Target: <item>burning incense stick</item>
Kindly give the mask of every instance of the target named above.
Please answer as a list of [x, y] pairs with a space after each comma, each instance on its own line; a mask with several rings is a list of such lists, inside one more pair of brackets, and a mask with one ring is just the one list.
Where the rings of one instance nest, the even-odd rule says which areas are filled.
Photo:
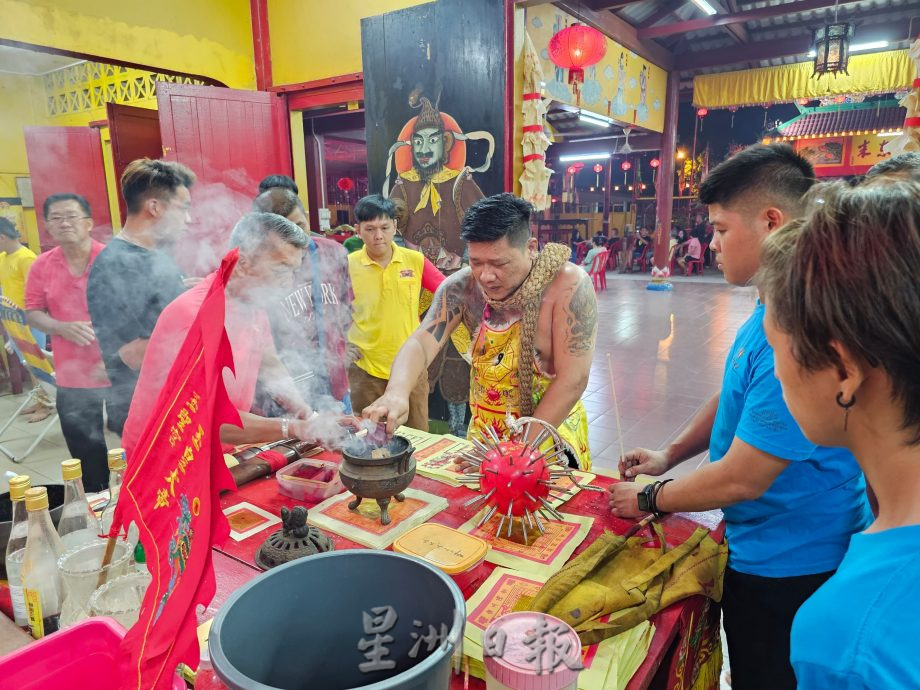
[[[610, 353], [606, 353], [609, 375], [613, 398], [615, 417], [618, 435], [618, 439], [621, 453], [621, 459], [625, 457], [625, 451], [622, 428], [618, 405], [612, 360]], [[621, 479], [631, 480], [625, 477], [621, 477]]]

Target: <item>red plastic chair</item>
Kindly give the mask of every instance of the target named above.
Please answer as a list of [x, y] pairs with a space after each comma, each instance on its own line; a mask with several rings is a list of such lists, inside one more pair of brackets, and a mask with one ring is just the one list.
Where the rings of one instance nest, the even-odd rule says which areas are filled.
[[576, 246], [576, 263], [581, 264], [586, 256], [589, 249], [589, 242], [579, 242]]
[[590, 266], [588, 273], [591, 276], [595, 291], [606, 290], [606, 272], [608, 256], [608, 250], [603, 250], [593, 257], [591, 268]]
[[698, 274], [702, 275], [704, 271], [704, 259], [708, 246], [708, 243], [701, 245], [700, 255], [698, 259], [688, 258], [685, 263], [685, 267], [686, 275], [688, 276], [692, 275], [695, 267]]
[[649, 249], [651, 245], [647, 244], [643, 247], [641, 254], [634, 260], [639, 266], [641, 272], [646, 272], [649, 270], [648, 266], [648, 262], [649, 258], [648, 255]]
[[607, 270], [616, 270], [619, 262], [619, 253], [621, 245], [621, 240], [618, 238], [613, 238], [608, 244], [608, 261]]

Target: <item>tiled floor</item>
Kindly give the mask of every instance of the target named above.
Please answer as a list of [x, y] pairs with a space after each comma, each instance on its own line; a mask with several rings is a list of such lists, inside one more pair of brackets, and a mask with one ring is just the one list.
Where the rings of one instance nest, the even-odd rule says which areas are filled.
[[[620, 450], [606, 355], [612, 355], [625, 449], [637, 446], [657, 448], [674, 437], [697, 410], [719, 387], [725, 357], [736, 330], [754, 307], [754, 291], [730, 287], [713, 270], [703, 277], [675, 277], [673, 292], [646, 291], [647, 280], [644, 276], [609, 273], [607, 290], [599, 294], [599, 333], [594, 365], [583, 401], [588, 411], [593, 462], [598, 466], [615, 469]], [[58, 424], [21, 464], [15, 464], [0, 453], [0, 492], [8, 491], [6, 471], [23, 472], [47, 481], [60, 481], [60, 462], [69, 456]], [[16, 453], [26, 448], [40, 427], [19, 419], [4, 433], [0, 442]], [[4, 422], [18, 406], [20, 398], [8, 395], [0, 397], [0, 423]], [[699, 462], [694, 459], [671, 471], [677, 476], [691, 470]], [[117, 437], [109, 436], [110, 448], [118, 445]]]
[[[593, 367], [584, 400], [588, 413], [590, 441], [594, 465], [615, 469], [620, 451], [607, 358], [608, 352], [612, 359], [622, 425], [623, 445], [626, 450], [636, 446], [658, 448], [674, 438], [704, 402], [718, 391], [725, 359], [736, 330], [753, 309], [755, 298], [753, 289], [732, 288], [713, 271], [703, 277], [675, 278], [672, 292], [649, 291], [644, 276], [608, 274], [607, 290], [599, 294], [599, 332]], [[698, 459], [684, 463], [670, 473], [675, 476], [685, 474], [698, 464]]]

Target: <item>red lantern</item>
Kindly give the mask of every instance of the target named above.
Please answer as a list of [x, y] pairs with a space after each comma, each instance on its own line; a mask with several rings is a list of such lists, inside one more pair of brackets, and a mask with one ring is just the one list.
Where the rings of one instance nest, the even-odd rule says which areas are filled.
[[649, 164], [653, 169], [657, 169], [660, 165], [660, 160], [656, 158], [652, 158], [649, 162]]
[[575, 162], [574, 164], [573, 162], [573, 167], [578, 171], [582, 170], [584, 167], [584, 163], [582, 162]]
[[708, 109], [706, 108], [699, 108], [697, 111], [697, 116], [701, 118], [706, 116], [708, 113]]
[[606, 54], [607, 44], [606, 37], [594, 28], [581, 24], [573, 24], [552, 36], [548, 45], [548, 54], [550, 59], [556, 66], [569, 69], [568, 81], [573, 87], [577, 103], [579, 99], [579, 86], [584, 80], [584, 68], [598, 63]]
[[621, 170], [626, 171], [630, 170], [632, 166], [630, 162], [628, 160], [621, 163]]
[[593, 171], [598, 174], [603, 171], [604, 167], [600, 164], [595, 164], [593, 167]]
[[355, 181], [348, 177], [343, 177], [338, 179], [336, 183], [338, 188], [342, 191], [346, 193], [355, 187]]
[[574, 175], [577, 171], [578, 169], [573, 165], [572, 165], [567, 168], [567, 173], [571, 175]]

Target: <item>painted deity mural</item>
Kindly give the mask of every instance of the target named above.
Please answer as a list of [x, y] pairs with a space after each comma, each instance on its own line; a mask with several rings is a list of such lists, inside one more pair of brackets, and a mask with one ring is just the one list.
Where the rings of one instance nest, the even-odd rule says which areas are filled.
[[[606, 55], [599, 63], [585, 69], [585, 80], [581, 90], [580, 105], [583, 109], [613, 118], [625, 124], [637, 125], [661, 133], [664, 126], [664, 103], [667, 80], [666, 72], [608, 38]], [[526, 8], [526, 27], [540, 55], [547, 78], [546, 95], [563, 103], [575, 105], [576, 101], [565, 69], [556, 66], [550, 61], [547, 48], [552, 35], [577, 21], [573, 17], [550, 4]]]
[[[409, 100], [410, 107], [419, 109], [420, 113], [405, 123], [396, 142], [389, 149], [383, 193], [396, 201], [398, 211], [397, 226], [408, 247], [420, 249], [440, 270], [453, 270], [460, 267], [466, 247], [460, 237], [460, 227], [464, 213], [483, 194], [472, 174], [489, 170], [495, 147], [494, 136], [485, 130], [465, 134], [456, 120], [449, 114], [440, 112], [437, 101], [433, 105], [428, 98], [413, 92]], [[471, 140], [485, 141], [488, 147], [478, 165], [474, 168], [468, 163], [466, 143]], [[392, 166], [394, 159], [397, 176], [391, 187]]]

